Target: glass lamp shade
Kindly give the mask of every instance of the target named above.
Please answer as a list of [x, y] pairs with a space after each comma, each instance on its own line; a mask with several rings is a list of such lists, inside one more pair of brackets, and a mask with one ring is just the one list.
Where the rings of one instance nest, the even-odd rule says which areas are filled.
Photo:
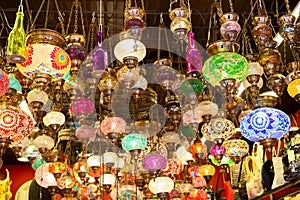
[[108, 117], [103, 120], [100, 125], [100, 130], [101, 128], [102, 133], [106, 135], [110, 133], [121, 133], [125, 132], [126, 128], [126, 121], [119, 117]]
[[194, 159], [191, 153], [189, 151], [188, 152], [184, 146], [179, 147], [176, 151], [176, 158], [183, 164], [187, 164], [187, 161], [191, 161], [194, 160]]
[[181, 17], [177, 17], [173, 19], [170, 25], [170, 28], [173, 33], [177, 38], [181, 40], [186, 38], [186, 36], [190, 30], [191, 28], [191, 24], [189, 20], [185, 18]]
[[66, 173], [62, 175], [57, 181], [58, 188], [62, 190], [63, 189], [73, 189], [77, 184], [78, 186], [78, 183], [74, 176], [73, 176], [68, 173]]
[[146, 90], [146, 89], [148, 85], [148, 83], [146, 79], [142, 76], [140, 76], [136, 83], [130, 88], [133, 89], [139, 89]]
[[182, 120], [185, 126], [186, 125], [195, 123], [199, 123], [203, 120], [201, 116], [202, 116], [201, 111], [200, 109], [196, 109], [192, 110], [189, 110], [184, 113], [182, 117]]
[[104, 184], [105, 185], [114, 185], [115, 183], [116, 177], [114, 175], [107, 173], [103, 174], [102, 174], [99, 179], [100, 179], [99, 182]]
[[0, 96], [2, 96], [9, 90], [10, 84], [10, 80], [8, 76], [4, 71], [0, 70]]
[[[115, 188], [111, 191], [110, 195], [113, 200], [124, 199], [124, 200], [127, 199], [141, 200], [143, 196], [142, 192], [138, 190], [136, 190], [136, 186], [135, 185], [123, 184], [121, 184], [117, 191]], [[117, 199], [117, 195], [118, 193], [118, 197]]]
[[181, 184], [179, 188], [181, 192], [181, 193], [186, 194], [186, 193], [190, 193], [193, 188], [193, 185], [189, 183], [184, 183], [182, 184]]
[[9, 88], [12, 88], [19, 92], [23, 91], [22, 90], [22, 87], [19, 81], [14, 74], [10, 73], [9, 75], [8, 73], [9, 83]]
[[25, 76], [33, 80], [35, 74], [40, 72], [41, 73], [46, 73], [52, 75], [52, 80], [56, 80], [61, 79], [68, 75], [71, 67], [71, 61], [67, 53], [62, 49], [60, 47], [49, 44], [43, 43], [39, 43], [35, 44], [32, 44], [26, 47], [25, 56], [26, 60], [22, 63], [17, 65], [18, 70]]
[[110, 90], [114, 89], [117, 83], [118, 82], [116, 78], [115, 78], [109, 74], [107, 75], [105, 75], [100, 81], [98, 85], [99, 90], [102, 92], [104, 92], [106, 90]]
[[85, 87], [85, 83], [84, 82], [80, 77], [75, 75], [72, 75], [68, 77], [65, 81], [63, 87], [64, 91], [68, 93], [77, 92], [79, 92], [81, 95], [83, 92]]
[[226, 151], [226, 148], [223, 146], [224, 145], [220, 146], [216, 144], [213, 144], [215, 145], [211, 148], [210, 153], [211, 155], [216, 156], [221, 155], [225, 155]]
[[216, 115], [218, 112], [218, 105], [210, 101], [206, 100], [204, 101], [202, 101], [198, 104], [197, 109], [199, 109], [201, 116], [206, 115], [211, 115], [212, 117]]
[[71, 43], [69, 44], [68, 44], [65, 50], [66, 52], [69, 56], [71, 60], [78, 60], [82, 61], [86, 58], [88, 53], [87, 52], [85, 48], [79, 43]]
[[58, 124], [62, 126], [65, 122], [65, 115], [63, 113], [56, 111], [52, 111], [48, 113], [43, 117], [43, 123], [47, 126], [55, 124]]
[[198, 79], [191, 78], [193, 79], [189, 79], [183, 82], [180, 87], [180, 91], [184, 94], [196, 93], [201, 94], [203, 90], [204, 87], [202, 82]]
[[214, 166], [207, 164], [203, 165], [202, 164], [199, 168], [199, 172], [201, 175], [202, 176], [213, 176], [215, 174], [215, 170]]
[[87, 163], [85, 162], [76, 162], [73, 166], [74, 173], [75, 171], [77, 174], [81, 172], [85, 173], [89, 173], [90, 169]]
[[114, 166], [118, 161], [118, 155], [116, 153], [112, 152], [105, 152], [103, 155], [103, 162], [104, 164]]
[[43, 104], [44, 106], [48, 101], [48, 96], [46, 92], [38, 89], [34, 89], [29, 92], [28, 92], [27, 96], [27, 100], [28, 104], [31, 104], [33, 102], [39, 102]]
[[236, 53], [228, 52], [223, 52], [215, 55], [209, 58], [205, 63], [202, 70], [204, 78], [211, 84], [214, 86], [218, 86], [220, 85], [220, 81], [227, 79], [233, 79], [237, 81], [238, 82], [242, 81], [248, 74], [249, 69], [247, 59], [242, 56]]
[[114, 165], [113, 168], [118, 169], [122, 169], [125, 165], [125, 159], [123, 158], [118, 157], [117, 161]]
[[139, 72], [138, 68], [134, 68], [130, 69], [125, 65], [119, 70], [118, 69], [117, 75], [117, 79], [120, 84], [126, 88], [130, 88], [138, 81], [140, 74], [139, 76]]
[[240, 33], [241, 29], [241, 27], [238, 22], [229, 20], [227, 21], [221, 25], [220, 31], [223, 38], [227, 40], [233, 41], [237, 38], [232, 36], [234, 34], [229, 34], [235, 32], [234, 36], [235, 34], [236, 36]]
[[207, 146], [200, 141], [196, 142], [192, 145], [190, 147], [190, 152], [192, 153], [193, 157], [197, 157], [194, 155], [200, 154], [204, 157], [207, 153]]
[[73, 116], [75, 116], [83, 114], [89, 114], [93, 113], [94, 109], [94, 104], [91, 100], [82, 97], [82, 98], [77, 99], [71, 102], [70, 106], [70, 110]]
[[157, 177], [155, 178], [150, 180], [149, 185], [149, 190], [154, 194], [165, 193], [169, 193], [173, 190], [174, 186], [174, 183], [172, 179], [168, 177]]
[[247, 142], [243, 140], [239, 139], [230, 139], [232, 140], [223, 141], [225, 142], [221, 145], [224, 146], [226, 149], [226, 154], [224, 154], [228, 157], [242, 157], [246, 155], [249, 151], [249, 146]]
[[[252, 86], [247, 79], [244, 79], [242, 82], [242, 83], [244, 87], [244, 88], [248, 88], [248, 87]], [[260, 88], [264, 87], [263, 86], [263, 82], [264, 84], [263, 79], [261, 76], [259, 79], [259, 83], [258, 81], [257, 86]]]
[[300, 79], [296, 79], [294, 80], [288, 84], [287, 89], [289, 95], [294, 98], [295, 96], [300, 94]]
[[182, 172], [184, 167], [183, 166], [182, 162], [173, 160], [168, 160], [168, 164], [166, 168], [163, 171], [165, 175], [171, 175], [178, 174]]
[[147, 145], [147, 139], [144, 135], [137, 133], [132, 133], [128, 135], [127, 135], [123, 138], [121, 143], [122, 147], [125, 151], [138, 150], [144, 150]]
[[57, 183], [55, 178], [53, 174], [48, 171], [48, 166], [49, 168], [50, 163], [46, 163], [37, 168], [37, 170], [35, 172], [35, 179], [38, 185], [39, 185], [44, 188], [48, 188], [50, 186], [57, 186]]
[[25, 61], [25, 57], [24, 57], [26, 46], [26, 35], [23, 24], [24, 15], [23, 11], [23, 7], [19, 6], [18, 12], [16, 14], [16, 18], [14, 26], [8, 37], [7, 42], [8, 42], [7, 47], [6, 56], [7, 54], [6, 60], [10, 63], [21, 63]]
[[222, 118], [214, 118], [208, 123], [203, 125], [201, 129], [201, 131], [204, 137], [212, 142], [213, 140], [222, 138], [225, 140], [229, 139], [235, 132], [235, 126], [232, 121]]
[[18, 142], [29, 135], [33, 129], [33, 122], [31, 118], [23, 111], [19, 108], [11, 106], [3, 105], [4, 104], [0, 105], [0, 138], [11, 140], [15, 142]]
[[58, 173], [59, 177], [62, 173], [66, 172], [67, 169], [65, 164], [61, 162], [51, 162], [50, 164], [49, 162], [48, 171], [51, 173], [57, 178], [56, 174], [57, 175]]
[[166, 88], [170, 88], [175, 80], [176, 79], [176, 75], [178, 72], [169, 66], [165, 65], [161, 65], [156, 69], [156, 73], [157, 72], [155, 77], [158, 84], [160, 84], [166, 87]]
[[92, 167], [99, 166], [100, 168], [101, 161], [99, 160], [101, 160], [100, 156], [92, 155], [94, 156], [90, 156], [87, 160], [87, 162], [88, 166]]
[[282, 111], [274, 108], [264, 107], [266, 108], [259, 108], [252, 111], [243, 117], [240, 125], [240, 129], [243, 136], [249, 140], [254, 142], [258, 142], [264, 139], [273, 138], [279, 139], [283, 137], [288, 133], [291, 126], [291, 122], [288, 115]]
[[194, 176], [193, 175], [192, 184], [195, 189], [196, 188], [201, 188], [206, 187], [206, 181], [204, 177], [199, 174], [200, 175]]
[[52, 137], [45, 135], [41, 135], [43, 136], [38, 136], [36, 139], [35, 137], [34, 144], [38, 149], [43, 148], [50, 150], [51, 149], [54, 147], [55, 143]]
[[180, 137], [178, 133], [174, 132], [166, 132], [162, 137], [162, 141], [166, 144], [170, 143], [179, 144], [180, 142]]
[[163, 170], [167, 165], [167, 160], [164, 156], [157, 152], [151, 152], [143, 157], [142, 161], [142, 165], [145, 170], [150, 171]]
[[75, 132], [76, 137], [81, 140], [84, 141], [92, 139], [96, 137], [96, 131], [94, 127], [89, 125], [84, 124], [80, 126]]
[[36, 158], [32, 164], [31, 167], [35, 170], [36, 170], [41, 166], [47, 163], [43, 158]]
[[257, 75], [262, 76], [264, 72], [263, 69], [263, 67], [257, 62], [249, 62], [248, 65], [249, 67], [249, 71], [248, 76], [251, 75]]
[[188, 137], [193, 137], [197, 134], [196, 133], [191, 127], [187, 125], [188, 126], [183, 126], [180, 128], [180, 132], [183, 136]]
[[123, 62], [123, 59], [127, 57], [134, 57], [138, 59], [138, 63], [139, 62], [145, 58], [146, 54], [146, 49], [145, 45], [141, 42], [137, 40], [131, 39], [125, 39], [121, 41], [115, 45], [114, 52], [115, 57], [121, 62]]

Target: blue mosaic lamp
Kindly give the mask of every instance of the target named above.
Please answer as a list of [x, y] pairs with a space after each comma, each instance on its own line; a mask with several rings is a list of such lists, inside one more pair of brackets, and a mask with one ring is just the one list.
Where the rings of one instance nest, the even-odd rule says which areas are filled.
[[280, 139], [286, 135], [289, 131], [291, 126], [291, 122], [288, 115], [282, 111], [274, 108], [266, 107], [262, 107], [264, 108], [259, 108], [252, 111], [242, 118], [240, 126], [241, 132], [244, 137], [251, 141], [256, 142], [260, 142], [263, 146], [271, 151], [272, 149], [272, 145], [276, 144], [278, 139]]

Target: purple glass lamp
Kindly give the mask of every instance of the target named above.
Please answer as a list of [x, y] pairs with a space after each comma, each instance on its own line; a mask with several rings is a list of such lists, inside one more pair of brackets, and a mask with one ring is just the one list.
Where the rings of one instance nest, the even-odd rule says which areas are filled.
[[142, 161], [142, 165], [145, 170], [150, 171], [150, 174], [154, 176], [156, 176], [160, 170], [163, 170], [167, 165], [167, 160], [164, 156], [157, 152], [152, 152], [143, 157]]
[[98, 31], [97, 33], [97, 37], [98, 43], [97, 45], [92, 52], [93, 71], [92, 73], [94, 77], [101, 77], [104, 72], [107, 71], [108, 68], [107, 63], [107, 52], [103, 49], [102, 45], [102, 41], [103, 35], [102, 31]]
[[93, 113], [94, 109], [94, 105], [92, 101], [86, 98], [81, 98], [74, 100], [70, 105], [70, 110], [73, 116], [74, 116], [78, 117], [81, 122], [83, 122], [89, 114]]
[[193, 32], [189, 32], [188, 35], [188, 44], [186, 52], [186, 56], [187, 74], [189, 74], [193, 72], [200, 71], [202, 70], [202, 62], [201, 55], [199, 51], [196, 46], [194, 37], [194, 33]]

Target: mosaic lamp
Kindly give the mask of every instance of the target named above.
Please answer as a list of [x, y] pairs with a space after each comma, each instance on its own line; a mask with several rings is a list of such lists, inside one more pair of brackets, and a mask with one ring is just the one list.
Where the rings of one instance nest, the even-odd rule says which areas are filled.
[[247, 142], [241, 139], [232, 139], [230, 140], [226, 140], [222, 145], [226, 150], [225, 156], [229, 157], [237, 164], [241, 159], [241, 158], [247, 154], [248, 154], [249, 150], [249, 146]]
[[65, 122], [65, 115], [63, 113], [56, 111], [52, 111], [48, 113], [43, 117], [43, 123], [48, 127], [55, 132], [57, 132], [60, 128]]
[[108, 136], [108, 138], [114, 141], [120, 140], [119, 139], [122, 133], [124, 133], [126, 129], [126, 124], [125, 120], [119, 117], [106, 117], [101, 123], [99, 128], [100, 128], [100, 131], [97, 132], [99, 133], [101, 131], [103, 134]]
[[246, 78], [249, 69], [247, 59], [242, 56], [236, 53], [228, 52], [223, 52], [215, 55], [209, 58], [205, 63], [202, 70], [204, 78], [207, 81], [214, 86], [220, 86], [220, 82], [226, 80], [234, 80], [237, 82], [239, 82]]
[[215, 167], [211, 165], [207, 164], [203, 165], [202, 164], [199, 168], [199, 172], [201, 175], [202, 176], [205, 178], [207, 184], [209, 184], [210, 181], [212, 177], [215, 173]]
[[33, 122], [31, 118], [23, 111], [19, 108], [3, 104], [1, 104], [0, 107], [0, 150], [1, 148], [0, 155], [0, 169], [3, 163], [1, 158], [9, 146], [9, 145], [12, 141], [14, 142], [18, 142], [29, 135], [33, 129]]
[[287, 89], [289, 95], [293, 98], [299, 103], [300, 101], [300, 79], [296, 79], [292, 81], [288, 84]]
[[2, 96], [9, 90], [10, 86], [10, 79], [9, 77], [4, 71], [0, 70], [0, 96]]
[[169, 193], [173, 190], [174, 186], [174, 183], [172, 179], [168, 177], [157, 177], [155, 178], [150, 180], [149, 185], [149, 189], [153, 194], [157, 194], [158, 197], [163, 200], [167, 199]]
[[142, 160], [142, 164], [143, 168], [147, 171], [150, 171], [150, 174], [156, 175], [159, 171], [164, 169], [167, 165], [167, 159], [162, 155], [158, 152], [150, 152], [150, 153], [144, 156]]
[[243, 136], [249, 140], [255, 142], [262, 142], [263, 146], [268, 148], [270, 152], [272, 149], [272, 145], [277, 143], [277, 139], [284, 137], [289, 131], [291, 126], [291, 122], [288, 115], [282, 111], [274, 108], [267, 107], [263, 107], [254, 110], [249, 113], [243, 117], [240, 125], [240, 129]]
[[123, 149], [126, 151], [131, 153], [132, 158], [137, 159], [139, 156], [142, 150], [144, 150], [147, 145], [147, 139], [144, 135], [137, 133], [132, 133], [130, 134], [125, 136], [122, 140], [121, 144]]

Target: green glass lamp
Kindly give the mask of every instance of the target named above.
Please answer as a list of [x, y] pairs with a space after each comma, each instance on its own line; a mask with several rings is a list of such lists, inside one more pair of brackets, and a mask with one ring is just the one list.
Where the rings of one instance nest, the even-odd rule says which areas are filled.
[[236, 81], [237, 82], [241, 81], [247, 77], [249, 69], [247, 59], [242, 56], [239, 54], [231, 52], [223, 52], [215, 55], [211, 57], [206, 61], [202, 70], [204, 78], [212, 85], [215, 86], [220, 86], [220, 82], [224, 80], [228, 80], [232, 79]]
[[133, 159], [137, 159], [140, 154], [142, 150], [144, 150], [147, 145], [147, 139], [144, 135], [137, 133], [132, 133], [128, 135], [127, 135], [123, 138], [121, 143], [122, 147], [125, 151], [130, 152]]
[[26, 43], [26, 36], [23, 24], [24, 15], [23, 11], [23, 7], [21, 4], [18, 8], [18, 12], [16, 14], [16, 18], [14, 26], [8, 37], [8, 41], [7, 50], [6, 54], [7, 54], [6, 58], [7, 62], [12, 63], [23, 63], [25, 60], [24, 53], [25, 55]]
[[180, 87], [180, 91], [184, 94], [196, 93], [201, 94], [203, 90], [204, 87], [202, 82], [198, 79], [192, 78], [193, 79], [189, 79], [183, 82]]

